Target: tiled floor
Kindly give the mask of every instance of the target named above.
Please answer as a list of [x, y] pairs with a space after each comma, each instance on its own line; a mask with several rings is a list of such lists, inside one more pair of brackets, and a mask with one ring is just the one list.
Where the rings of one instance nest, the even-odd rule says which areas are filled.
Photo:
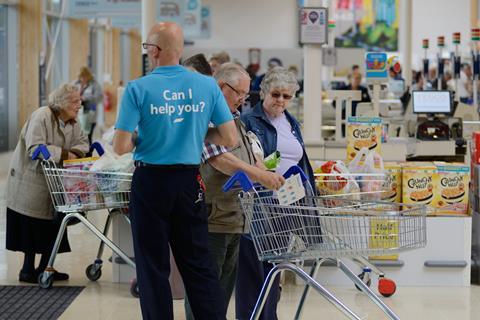
[[[138, 300], [129, 295], [129, 284], [117, 284], [111, 282], [111, 265], [107, 262], [103, 269], [103, 277], [97, 282], [90, 282], [85, 276], [85, 267], [92, 262], [98, 248], [98, 241], [80, 225], [69, 228], [69, 236], [73, 252], [59, 255], [55, 267], [59, 270], [70, 273], [71, 279], [64, 284], [87, 286], [84, 290], [65, 312], [60, 319], [120, 320], [125, 319], [141, 319]], [[480, 287], [474, 286], [466, 288], [448, 288], [442, 287], [428, 288], [400, 287], [394, 296], [384, 300], [402, 319], [417, 319], [426, 320], [430, 319], [447, 320], [480, 319]], [[343, 302], [354, 310], [363, 319], [387, 319], [383, 313], [365, 296], [352, 287], [330, 288]], [[303, 319], [345, 319], [338, 311], [316, 293], [312, 293], [305, 305]], [[0, 249], [0, 284], [18, 284], [17, 279], [22, 258], [21, 254]], [[292, 319], [303, 287], [294, 285], [285, 285], [278, 311], [279, 319]], [[9, 154], [0, 154], [0, 245], [4, 248], [5, 230], [5, 202], [4, 198], [5, 176], [8, 166]], [[183, 300], [174, 301], [176, 319], [184, 319]], [[105, 217], [100, 214], [91, 214], [91, 218], [101, 226]], [[228, 319], [234, 319], [232, 299]], [[110, 252], [106, 251], [105, 256], [109, 256]]]

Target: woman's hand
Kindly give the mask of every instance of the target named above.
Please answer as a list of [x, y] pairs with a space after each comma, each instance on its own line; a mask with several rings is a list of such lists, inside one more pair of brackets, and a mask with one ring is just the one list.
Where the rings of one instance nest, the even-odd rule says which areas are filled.
[[77, 159], [78, 157], [77, 155], [71, 152], [68, 153], [68, 158], [69, 160], [73, 159]]

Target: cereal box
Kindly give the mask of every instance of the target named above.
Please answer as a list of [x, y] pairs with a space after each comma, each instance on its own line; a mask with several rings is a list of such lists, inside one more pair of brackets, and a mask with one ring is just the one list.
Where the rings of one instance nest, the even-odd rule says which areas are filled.
[[435, 213], [437, 215], [455, 215], [457, 214], [464, 215], [468, 213], [468, 193], [470, 173], [469, 167], [463, 164], [436, 163], [438, 172], [438, 192], [431, 205], [436, 208]]
[[402, 199], [402, 168], [400, 164], [396, 163], [388, 163], [388, 162], [384, 164], [385, 178], [382, 188], [381, 200], [390, 202], [401, 203]]
[[381, 118], [355, 117], [348, 117], [347, 132], [346, 136], [347, 144], [347, 163], [354, 159], [358, 151], [365, 147], [369, 150], [373, 150], [380, 155], [381, 151], [382, 122]]
[[428, 205], [427, 210], [427, 214], [434, 214], [434, 209], [431, 205], [437, 193], [438, 178], [437, 167], [433, 165], [407, 165], [402, 166], [402, 202], [406, 204], [417, 204]]

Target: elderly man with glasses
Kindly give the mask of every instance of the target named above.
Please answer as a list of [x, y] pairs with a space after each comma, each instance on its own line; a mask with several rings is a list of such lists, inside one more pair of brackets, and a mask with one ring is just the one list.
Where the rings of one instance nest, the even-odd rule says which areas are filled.
[[[245, 127], [241, 121], [238, 109], [246, 99], [250, 83], [250, 78], [247, 72], [239, 65], [232, 63], [224, 63], [217, 71], [214, 76], [222, 92], [233, 115], [239, 137], [239, 142], [235, 147], [228, 149], [222, 146], [205, 142], [202, 157], [202, 164], [200, 170], [201, 175], [206, 187], [205, 200], [209, 217], [208, 221], [209, 231], [209, 247], [212, 257], [216, 264], [225, 303], [222, 314], [226, 317], [228, 306], [233, 290], [237, 272], [239, 245], [242, 234], [248, 231], [244, 216], [237, 198], [238, 191], [223, 192], [221, 188], [234, 172], [242, 170], [253, 180], [271, 189], [279, 189], [285, 181], [282, 176], [265, 170], [261, 159], [257, 159], [253, 151], [250, 139], [246, 132]], [[189, 307], [188, 299], [185, 300], [187, 320], [194, 319]]]

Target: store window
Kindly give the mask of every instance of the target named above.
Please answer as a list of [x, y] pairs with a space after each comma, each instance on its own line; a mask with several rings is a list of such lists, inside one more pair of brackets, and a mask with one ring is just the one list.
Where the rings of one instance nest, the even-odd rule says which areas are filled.
[[7, 6], [0, 5], [0, 151], [8, 150], [8, 131], [9, 127], [8, 122], [8, 55], [8, 40], [7, 36], [8, 16], [8, 10]]
[[44, 104], [49, 92], [56, 88], [63, 83], [70, 81], [68, 71], [69, 66], [68, 51], [69, 46], [68, 31], [68, 20], [65, 18], [67, 1], [57, 0], [44, 0], [44, 18], [42, 22], [43, 26], [43, 43], [42, 52], [40, 58], [40, 105]]

